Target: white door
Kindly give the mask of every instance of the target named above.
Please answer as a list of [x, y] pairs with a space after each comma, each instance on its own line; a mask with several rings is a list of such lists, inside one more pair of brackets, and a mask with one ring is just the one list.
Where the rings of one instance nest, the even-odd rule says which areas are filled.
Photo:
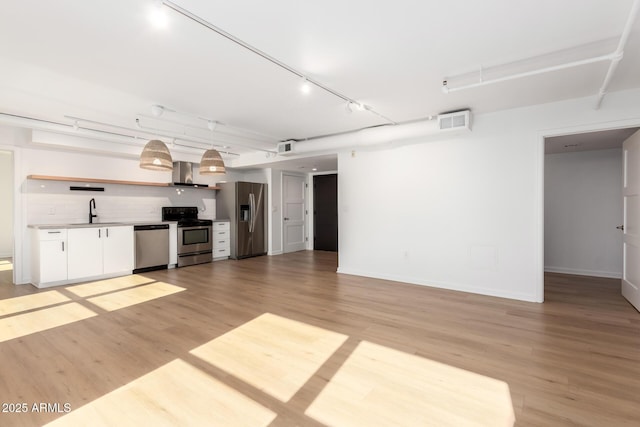
[[305, 227], [305, 178], [301, 176], [283, 174], [283, 219], [284, 241], [284, 253], [306, 250]]
[[640, 311], [640, 188], [640, 130], [626, 140], [623, 144], [623, 159], [624, 165], [623, 188], [624, 210], [623, 265], [622, 294], [634, 307]]

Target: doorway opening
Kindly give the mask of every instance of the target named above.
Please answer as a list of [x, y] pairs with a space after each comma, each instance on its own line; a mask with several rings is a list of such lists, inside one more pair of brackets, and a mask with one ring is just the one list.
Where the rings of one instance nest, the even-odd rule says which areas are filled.
[[13, 260], [14, 256], [14, 220], [13, 216], [14, 210], [14, 157], [12, 151], [8, 151], [0, 150], [0, 199], [3, 203], [0, 203], [0, 284], [14, 284]]
[[578, 276], [614, 279], [621, 279], [623, 272], [623, 233], [621, 227], [623, 223], [623, 166], [622, 143], [640, 128], [634, 127], [549, 137], [544, 139], [544, 261], [545, 283], [549, 273], [568, 274]]
[[313, 199], [314, 203], [313, 212], [313, 226], [314, 230], [313, 239], [313, 249], [318, 250], [336, 252], [338, 251], [338, 206], [337, 191], [338, 179], [337, 174], [328, 174], [326, 175], [315, 175], [313, 178]]

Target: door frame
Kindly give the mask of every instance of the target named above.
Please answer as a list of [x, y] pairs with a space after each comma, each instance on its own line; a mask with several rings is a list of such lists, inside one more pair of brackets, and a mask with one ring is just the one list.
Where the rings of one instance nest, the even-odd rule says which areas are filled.
[[26, 207], [22, 205], [26, 202], [26, 198], [22, 198], [22, 192], [20, 191], [22, 176], [21, 163], [22, 153], [20, 147], [8, 145], [0, 145], [0, 150], [12, 153], [12, 166], [13, 170], [11, 187], [12, 191], [11, 195], [13, 204], [12, 226], [13, 240], [12, 260], [13, 266], [13, 281], [14, 285], [21, 284], [27, 284], [30, 280], [30, 274], [24, 274], [23, 258], [22, 254], [30, 248], [23, 245], [24, 242], [29, 240], [29, 231], [23, 223], [22, 212], [26, 212]]
[[536, 280], [538, 284], [535, 295], [535, 301], [540, 303], [544, 302], [544, 211], [544, 206], [545, 194], [544, 190], [545, 156], [545, 138], [592, 132], [618, 129], [634, 127], [640, 127], [640, 118], [594, 123], [537, 131], [538, 144], [537, 149], [537, 168], [538, 177], [535, 190], [538, 209], [536, 211], [536, 243], [535, 251], [537, 271]]

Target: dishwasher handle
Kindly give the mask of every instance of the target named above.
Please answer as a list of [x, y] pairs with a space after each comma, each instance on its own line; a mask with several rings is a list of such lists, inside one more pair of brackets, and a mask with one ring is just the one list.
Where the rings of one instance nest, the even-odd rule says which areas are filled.
[[159, 230], [164, 229], [169, 229], [169, 225], [167, 224], [150, 224], [148, 225], [135, 225], [134, 227], [134, 231]]

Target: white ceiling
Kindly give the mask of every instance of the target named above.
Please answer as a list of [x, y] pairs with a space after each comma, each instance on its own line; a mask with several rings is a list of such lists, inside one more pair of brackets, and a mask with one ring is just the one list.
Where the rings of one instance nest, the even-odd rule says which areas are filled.
[[[478, 113], [587, 96], [596, 96], [609, 66], [607, 61], [447, 94], [441, 91], [443, 78], [452, 86], [478, 81], [480, 67], [485, 79], [613, 52], [627, 20], [633, 0], [544, 0], [520, 2], [506, 0], [396, 1], [363, 0], [308, 2], [295, 0], [176, 0], [175, 3], [316, 81], [399, 123], [467, 107]], [[232, 145], [230, 151], [240, 154], [259, 149], [273, 150], [277, 141], [337, 133], [390, 123], [372, 112], [347, 112], [343, 100], [316, 87], [306, 96], [299, 91], [300, 78], [164, 6], [168, 19], [167, 28], [159, 30], [148, 19], [153, 0], [88, 1], [84, 0], [6, 0], [0, 5], [0, 112], [71, 124], [70, 115], [132, 129], [140, 116], [146, 127], [188, 132], [147, 117], [153, 104], [165, 105], [179, 113], [165, 113], [160, 119], [191, 123], [201, 139], [209, 139], [205, 121], [191, 118], [197, 116], [221, 122], [215, 133], [216, 143]], [[609, 92], [640, 87], [640, 23], [636, 20], [623, 58], [609, 87]]]

